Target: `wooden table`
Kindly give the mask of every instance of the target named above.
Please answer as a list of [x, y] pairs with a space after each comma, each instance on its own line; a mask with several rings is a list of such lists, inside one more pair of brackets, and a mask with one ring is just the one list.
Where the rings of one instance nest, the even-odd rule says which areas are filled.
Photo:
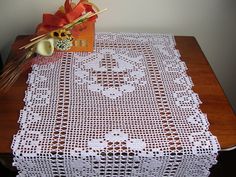
[[[193, 88], [194, 91], [199, 94], [200, 98], [203, 103], [200, 108], [203, 112], [207, 114], [210, 125], [210, 130], [218, 139], [222, 149], [228, 148], [236, 145], [236, 117], [224, 93], [211, 68], [199, 46], [195, 38], [193, 37], [180, 37], [176, 37], [177, 49], [179, 49], [183, 60], [186, 64], [188, 68], [187, 72], [191, 77], [195, 86]], [[24, 73], [18, 80], [10, 90], [4, 95], [0, 96], [0, 121], [1, 119], [0, 128], [0, 156], [10, 155], [12, 151], [10, 147], [12, 140], [14, 134], [16, 134], [19, 127], [18, 123], [19, 111], [23, 108], [24, 104], [23, 100], [25, 91], [27, 87], [26, 82], [27, 77], [27, 73]]]

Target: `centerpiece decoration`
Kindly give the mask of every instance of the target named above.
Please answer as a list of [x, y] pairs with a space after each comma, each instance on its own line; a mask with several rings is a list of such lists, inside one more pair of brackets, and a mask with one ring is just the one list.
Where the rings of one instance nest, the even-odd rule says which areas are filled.
[[53, 55], [54, 51], [61, 52], [92, 52], [94, 47], [95, 27], [95, 23], [99, 13], [100, 14], [108, 9], [99, 10], [97, 6], [87, 0], [81, 0], [76, 4], [70, 0], [66, 0], [63, 6], [58, 9], [55, 14], [43, 14], [43, 18], [42, 22], [37, 26], [35, 34], [25, 37], [16, 41], [12, 46], [12, 53], [9, 60], [8, 60], [0, 77], [0, 91], [4, 92], [8, 90], [14, 83], [23, 71], [28, 68], [31, 64], [31, 59], [37, 54], [47, 57]]

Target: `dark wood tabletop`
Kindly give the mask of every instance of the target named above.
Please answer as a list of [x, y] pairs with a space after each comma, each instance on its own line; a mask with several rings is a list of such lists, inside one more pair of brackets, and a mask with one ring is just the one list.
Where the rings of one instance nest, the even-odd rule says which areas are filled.
[[[222, 89], [207, 60], [197, 42], [194, 37], [179, 37], [175, 37], [177, 45], [176, 48], [180, 51], [182, 58], [185, 62], [188, 68], [187, 72], [191, 77], [193, 81], [194, 85], [193, 90], [198, 93], [201, 100], [203, 102], [200, 106], [201, 110], [206, 113], [210, 124], [210, 131], [217, 137], [222, 149], [228, 148], [236, 145], [236, 117]], [[10, 146], [13, 138], [13, 135], [16, 134], [19, 128], [19, 124], [17, 123], [20, 111], [23, 108], [24, 104], [23, 100], [25, 91], [27, 87], [26, 83], [27, 77], [27, 71], [21, 75], [21, 76], [7, 93], [0, 96], [0, 154], [10, 154], [12, 151]]]

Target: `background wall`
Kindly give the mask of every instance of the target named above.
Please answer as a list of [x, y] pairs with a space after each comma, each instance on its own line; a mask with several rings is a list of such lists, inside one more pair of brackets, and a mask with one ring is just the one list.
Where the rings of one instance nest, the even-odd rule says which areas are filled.
[[[188, 35], [195, 36], [213, 69], [232, 105], [236, 111], [236, 88], [235, 84], [236, 78], [236, 0], [144, 0], [93, 0], [101, 9], [107, 7], [109, 11], [101, 15], [97, 23], [97, 31], [147, 32], [166, 33], [171, 33], [175, 35]], [[32, 34], [37, 24], [40, 23], [43, 12], [54, 12], [60, 5], [64, 3], [64, 0], [33, 0], [0, 0], [0, 22], [1, 26], [0, 31], [0, 50], [4, 58], [6, 58], [10, 45], [18, 34]]]

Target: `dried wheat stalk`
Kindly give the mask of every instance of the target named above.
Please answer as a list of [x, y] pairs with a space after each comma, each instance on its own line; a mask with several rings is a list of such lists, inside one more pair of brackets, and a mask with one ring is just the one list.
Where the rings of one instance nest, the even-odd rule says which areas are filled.
[[31, 50], [33, 49], [29, 49], [24, 52], [18, 55], [17, 55], [6, 64], [1, 75], [0, 76], [0, 93], [4, 93], [9, 90], [9, 89], [15, 82], [19, 77], [20, 75], [27, 67], [26, 67], [29, 62], [31, 58], [34, 53], [35, 52]]
[[[47, 38], [49, 36], [50, 32], [48, 33], [39, 35], [31, 39], [29, 43], [25, 45], [18, 48], [17, 49], [16, 55], [11, 59], [9, 61], [5, 66], [1, 75], [0, 76], [0, 93], [4, 93], [9, 90], [9, 89], [15, 82], [19, 77], [23, 71], [27, 68], [27, 66], [30, 62], [30, 60], [35, 51], [35, 45], [42, 40]], [[108, 9], [105, 9], [98, 12], [94, 13], [89, 12], [72, 22], [68, 24], [63, 27], [65, 29], [69, 29], [76, 25], [80, 24], [86, 21], [90, 18], [103, 12], [107, 10]]]

